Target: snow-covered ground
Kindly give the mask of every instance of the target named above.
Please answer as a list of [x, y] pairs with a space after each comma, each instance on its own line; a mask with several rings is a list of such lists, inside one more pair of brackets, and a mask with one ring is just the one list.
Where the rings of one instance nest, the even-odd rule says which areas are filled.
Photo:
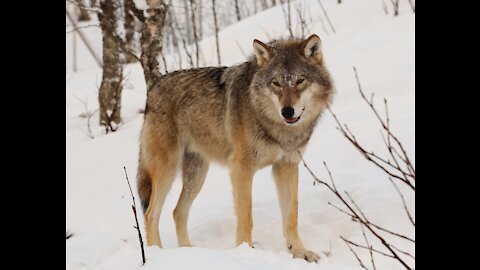
[[[189, 232], [195, 248], [178, 248], [172, 213], [181, 190], [181, 180], [177, 179], [165, 203], [160, 224], [160, 231], [164, 248], [146, 247], [147, 264], [142, 268], [139, 246], [130, 205], [131, 201], [123, 170], [125, 165], [134, 189], [138, 154], [139, 134], [143, 118], [138, 110], [143, 109], [146, 96], [142, 70], [137, 63], [127, 67], [125, 71], [128, 81], [122, 97], [123, 125], [117, 133], [105, 135], [97, 127], [98, 113], [91, 120], [94, 139], [88, 138], [84, 104], [78, 100], [86, 101], [91, 112], [98, 107], [96, 97], [101, 78], [101, 70], [93, 68], [67, 75], [67, 229], [75, 235], [67, 241], [67, 269], [252, 269], [282, 270], [331, 269], [337, 270], [360, 269], [357, 262], [339, 236], [355, 241], [363, 242], [361, 227], [327, 203], [338, 201], [324, 187], [312, 184], [312, 178], [304, 168], [300, 167], [299, 204], [299, 231], [305, 245], [322, 256], [318, 264], [308, 263], [300, 259], [292, 259], [285, 246], [282, 234], [280, 213], [275, 188], [269, 169], [260, 170], [255, 177], [253, 191], [254, 249], [244, 246], [234, 247], [235, 217], [233, 211], [231, 188], [227, 169], [216, 165], [211, 166], [204, 186], [190, 211]], [[415, 16], [407, 6], [401, 6], [399, 18], [384, 14], [380, 0], [346, 1], [339, 6], [332, 0], [323, 2], [336, 29], [337, 34], [326, 33], [320, 21], [324, 19], [316, 0], [301, 2], [314, 18], [311, 33], [317, 33], [322, 39], [323, 52], [337, 89], [333, 109], [341, 120], [347, 123], [356, 136], [367, 148], [379, 153], [385, 153], [378, 123], [358, 93], [351, 66], [357, 67], [364, 90], [369, 93], [374, 92], [381, 107], [383, 97], [388, 97], [392, 129], [401, 139], [413, 159], [415, 158]], [[409, 223], [398, 195], [383, 173], [368, 163], [339, 133], [330, 114], [326, 113], [312, 136], [304, 158], [317, 175], [327, 179], [327, 174], [320, 162], [327, 162], [339, 189], [349, 191], [366, 214], [379, 224], [414, 237], [415, 232]], [[251, 45], [254, 38], [267, 41], [269, 37], [287, 36], [282, 11], [278, 6], [227, 27], [220, 34], [223, 64], [230, 65], [246, 60], [238, 46], [248, 54], [252, 52]], [[207, 64], [216, 62], [213, 37], [202, 41], [204, 58]], [[390, 259], [376, 256], [376, 269], [402, 269]], [[415, 254], [414, 245], [396, 240], [396, 246]], [[407, 203], [414, 214], [415, 206], [414, 193], [405, 192]], [[361, 259], [369, 260], [367, 252], [360, 252]], [[324, 251], [330, 251], [330, 255], [325, 257]]]

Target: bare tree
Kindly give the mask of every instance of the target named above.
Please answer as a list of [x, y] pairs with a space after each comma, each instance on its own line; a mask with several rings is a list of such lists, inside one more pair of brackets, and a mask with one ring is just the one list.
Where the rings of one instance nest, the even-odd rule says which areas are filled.
[[[167, 25], [170, 33], [173, 48], [176, 50], [178, 57], [178, 68], [181, 69], [182, 67], [182, 55], [180, 49], [179, 41], [176, 32], [176, 26], [175, 28], [176, 23], [175, 16], [171, 13], [173, 13], [170, 8], [167, 13], [168, 17], [167, 21]], [[168, 5], [171, 5], [171, 0], [170, 0]]]
[[290, 35], [291, 38], [295, 37], [294, 36], [292, 29], [291, 14], [291, 1], [289, 0], [287, 0], [288, 19], [288, 28]]
[[302, 9], [301, 5], [298, 5], [297, 7], [297, 11], [300, 28], [301, 34], [301, 36], [299, 37], [303, 38], [305, 37], [307, 25], [306, 17], [304, 13], [304, 9]]
[[235, 8], [236, 13], [237, 21], [240, 21], [241, 19], [240, 10], [238, 2], [238, 0], [234, 0]]
[[195, 67], [199, 67], [199, 49], [198, 40], [196, 23], [195, 16], [195, 12], [196, 1], [194, 0], [190, 0], [190, 5], [192, 13], [192, 17], [191, 18], [192, 22], [193, 34], [193, 40], [195, 47]]
[[218, 34], [219, 30], [218, 26], [216, 10], [216, 1], [214, 0], [212, 0], [212, 10], [214, 22], [215, 35], [216, 43], [217, 57], [218, 61], [218, 65], [221, 65], [221, 59], [219, 43], [219, 39]]
[[201, 0], [197, 2], [196, 8], [197, 16], [196, 14], [197, 21], [197, 25], [198, 27], [197, 32], [198, 40], [202, 40], [203, 38], [203, 1]]
[[97, 13], [103, 36], [103, 69], [101, 86], [99, 90], [100, 124], [104, 126], [107, 133], [110, 132], [115, 131], [121, 122], [121, 103], [122, 81], [122, 65], [120, 59], [120, 40], [118, 39], [116, 34], [117, 22], [116, 12], [118, 8], [114, 0], [100, 0], [100, 7], [101, 10]]
[[287, 0], [287, 12], [285, 9], [283, 4], [283, 2], [281, 6], [285, 21], [286, 25], [287, 28], [289, 32], [290, 38], [292, 38], [294, 37], [291, 20], [291, 15], [290, 0]]
[[[134, 5], [133, 0], [124, 0], [124, 18], [125, 40], [125, 46], [128, 51], [132, 51], [133, 52], [135, 48], [135, 42], [134, 38], [135, 30], [135, 18], [132, 12], [131, 6]], [[130, 53], [126, 53], [125, 58], [127, 63], [132, 63], [136, 61], [136, 58], [131, 54]]]
[[143, 25], [142, 26], [140, 41], [141, 49], [141, 55], [139, 59], [142, 66], [147, 87], [147, 91], [151, 90], [158, 79], [162, 75], [159, 68], [159, 63], [158, 59], [161, 54], [163, 46], [162, 37], [163, 39], [163, 28], [167, 11], [167, 7], [162, 0], [147, 0], [148, 8], [145, 15], [142, 11], [136, 8], [134, 4], [130, 6], [132, 12]]
[[191, 26], [190, 12], [189, 10], [190, 0], [184, 0], [184, 5], [185, 23], [186, 39], [187, 43], [191, 43], [192, 41], [192, 36], [193, 36], [191, 32], [192, 27]]

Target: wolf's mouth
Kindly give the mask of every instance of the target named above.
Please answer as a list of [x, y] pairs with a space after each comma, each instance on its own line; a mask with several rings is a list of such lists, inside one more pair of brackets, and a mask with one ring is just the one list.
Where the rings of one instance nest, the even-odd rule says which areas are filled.
[[299, 121], [305, 110], [305, 107], [302, 111], [302, 113], [300, 114], [301, 115], [295, 118], [284, 118], [284, 120], [287, 124], [291, 125], [289, 124], [293, 124]]
[[301, 116], [300, 116], [296, 118], [284, 118], [284, 120], [287, 124], [291, 124], [295, 123], [299, 120]]

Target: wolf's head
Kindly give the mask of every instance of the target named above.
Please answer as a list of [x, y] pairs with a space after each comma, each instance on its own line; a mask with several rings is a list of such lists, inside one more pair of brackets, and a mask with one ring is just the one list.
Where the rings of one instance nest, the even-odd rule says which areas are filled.
[[258, 112], [276, 122], [288, 125], [299, 125], [303, 122], [310, 123], [315, 120], [331, 101], [333, 94], [333, 84], [329, 74], [325, 67], [321, 50], [321, 40], [316, 34], [305, 40], [296, 40], [276, 41], [266, 44], [255, 39], [253, 44], [258, 70], [253, 77], [250, 94], [253, 105]]

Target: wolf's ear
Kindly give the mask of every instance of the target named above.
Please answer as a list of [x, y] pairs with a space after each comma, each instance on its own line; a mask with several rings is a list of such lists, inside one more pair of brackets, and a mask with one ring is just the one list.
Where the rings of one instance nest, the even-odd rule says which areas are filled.
[[302, 43], [302, 50], [304, 55], [308, 60], [312, 57], [316, 59], [317, 61], [321, 62], [322, 60], [321, 45], [321, 41], [319, 37], [315, 34], [313, 34], [306, 40]]
[[254, 39], [253, 44], [254, 52], [259, 66], [263, 66], [265, 63], [271, 59], [271, 47], [268, 45], [256, 39]]

